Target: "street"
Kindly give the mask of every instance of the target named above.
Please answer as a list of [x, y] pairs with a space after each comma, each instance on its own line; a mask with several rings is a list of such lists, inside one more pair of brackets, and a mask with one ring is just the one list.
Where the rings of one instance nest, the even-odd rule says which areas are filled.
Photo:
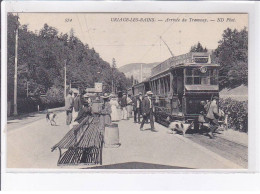
[[[133, 118], [118, 122], [121, 147], [115, 148], [103, 148], [103, 167], [112, 168], [108, 166], [121, 164], [120, 168], [138, 168], [138, 165], [144, 168], [148, 168], [152, 166], [159, 168], [181, 168], [204, 169], [214, 169], [247, 168], [247, 148], [245, 145], [242, 150], [237, 144], [218, 137], [212, 141], [205, 136], [188, 134], [186, 137], [178, 134], [167, 134], [167, 128], [155, 122], [155, 127], [159, 132], [150, 132], [148, 123], [144, 127], [145, 131], [139, 131], [139, 124], [133, 123]], [[58, 150], [51, 152], [51, 147], [61, 140], [70, 129], [65, 124], [65, 112], [58, 112], [57, 121], [57, 126], [52, 126], [46, 122], [44, 114], [38, 114], [31, 118], [16, 122], [20, 123], [18, 128], [16, 123], [10, 122], [7, 126], [7, 167], [10, 168], [66, 168], [57, 165], [59, 155]], [[80, 166], [71, 167], [74, 168], [90, 168], [94, 166]], [[129, 166], [123, 167], [125, 163]], [[241, 155], [237, 155], [240, 151]], [[232, 157], [229, 153], [233, 153]]]

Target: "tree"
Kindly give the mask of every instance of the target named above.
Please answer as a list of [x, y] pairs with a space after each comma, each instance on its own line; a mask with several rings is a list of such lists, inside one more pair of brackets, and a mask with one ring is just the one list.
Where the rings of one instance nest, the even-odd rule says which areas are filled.
[[200, 42], [198, 42], [198, 44], [191, 47], [190, 52], [207, 52], [207, 48], [205, 48], [207, 47], [203, 48]]
[[227, 88], [231, 89], [243, 84], [246, 85], [248, 84], [248, 32], [246, 28], [239, 31], [235, 29], [233, 30], [228, 28], [222, 33], [222, 38], [219, 42], [217, 49], [213, 52], [214, 58], [213, 56], [214, 62], [220, 64], [220, 68], [219, 79], [220, 89]]
[[[106, 87], [106, 92], [112, 92], [112, 71], [115, 78], [115, 86], [123, 90], [124, 90], [130, 86], [128, 80], [123, 73], [119, 72], [116, 67], [116, 59], [112, 60], [112, 68], [109, 63], [103, 60], [93, 47], [91, 50], [87, 44], [83, 44], [74, 34], [74, 30], [72, 28], [69, 34], [60, 34], [58, 30], [46, 24], [44, 24], [43, 28], [37, 33], [29, 31], [27, 25], [21, 26], [19, 24], [18, 55], [18, 101], [20, 98], [23, 103], [26, 99], [27, 83], [28, 81], [29, 91], [32, 96], [38, 97], [43, 94], [58, 94], [63, 98], [59, 98], [58, 104], [65, 101], [60, 93], [64, 88], [64, 61], [67, 60], [67, 86], [71, 80], [73, 82], [78, 82], [81, 87], [94, 87], [94, 82], [102, 82]], [[13, 102], [14, 78], [14, 66], [15, 44], [15, 30], [17, 26], [17, 18], [12, 14], [8, 14], [8, 45], [7, 43], [8, 57], [7, 65], [8, 71], [7, 79], [8, 87], [8, 100]], [[50, 97], [48, 103], [51, 103], [53, 97]], [[33, 103], [27, 103], [28, 106]]]

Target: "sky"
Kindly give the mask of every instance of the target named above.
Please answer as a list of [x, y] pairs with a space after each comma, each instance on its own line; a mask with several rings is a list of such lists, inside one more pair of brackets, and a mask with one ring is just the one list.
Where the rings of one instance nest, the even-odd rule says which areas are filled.
[[248, 14], [155, 14], [151, 13], [147, 14], [133, 13], [129, 14], [123, 13], [19, 13], [19, 20], [22, 25], [27, 24], [30, 31], [39, 31], [46, 22], [50, 26], [54, 27], [61, 33], [69, 33], [73, 27], [75, 35], [84, 43], [88, 44], [90, 48], [94, 48], [100, 55], [103, 59], [111, 64], [113, 58], [115, 58], [118, 67], [131, 63], [146, 63], [161, 62], [172, 56], [164, 42], [168, 45], [170, 49], [175, 56], [182, 54], [189, 53], [190, 47], [200, 42], [205, 47], [209, 49], [214, 49], [218, 47], [218, 42], [222, 37], [223, 31], [228, 28], [241, 30], [245, 27], [248, 28]]

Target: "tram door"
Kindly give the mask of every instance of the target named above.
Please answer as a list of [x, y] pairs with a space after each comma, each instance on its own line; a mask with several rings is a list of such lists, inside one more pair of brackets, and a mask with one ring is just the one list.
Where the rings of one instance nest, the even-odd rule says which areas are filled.
[[178, 115], [179, 113], [179, 101], [177, 96], [174, 96], [172, 99], [172, 105], [171, 109], [172, 111], [172, 115]]
[[172, 108], [172, 115], [178, 115], [181, 111], [182, 113], [182, 101], [184, 86], [183, 73], [183, 69], [178, 69], [173, 72], [173, 81], [172, 85], [173, 89]]

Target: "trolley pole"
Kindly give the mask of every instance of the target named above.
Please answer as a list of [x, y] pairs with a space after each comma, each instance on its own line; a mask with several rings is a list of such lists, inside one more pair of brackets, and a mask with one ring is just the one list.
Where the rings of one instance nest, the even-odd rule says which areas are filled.
[[64, 101], [66, 98], [66, 86], [67, 88], [66, 83], [66, 64], [67, 60], [65, 60], [64, 69]]
[[14, 116], [18, 115], [17, 108], [17, 74], [18, 58], [18, 30], [19, 26], [18, 19], [18, 12], [17, 15], [17, 21], [15, 41], [15, 65], [14, 80], [14, 114], [13, 112]]

